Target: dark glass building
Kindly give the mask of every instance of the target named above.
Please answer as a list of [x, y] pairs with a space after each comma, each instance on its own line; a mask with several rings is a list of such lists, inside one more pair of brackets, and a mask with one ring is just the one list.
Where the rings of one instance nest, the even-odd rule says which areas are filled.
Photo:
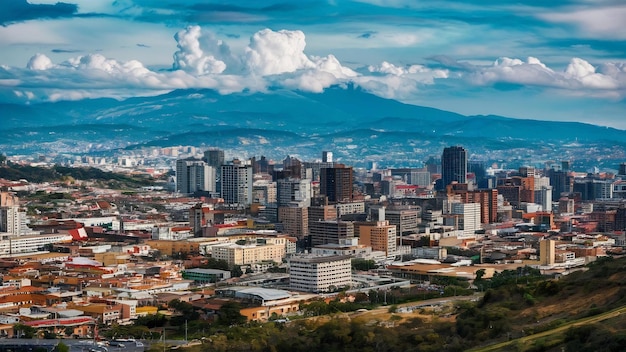
[[455, 181], [459, 183], [467, 183], [467, 153], [465, 149], [459, 146], [450, 147], [444, 148], [442, 155], [441, 162], [442, 176], [441, 189], [445, 189], [446, 186]]

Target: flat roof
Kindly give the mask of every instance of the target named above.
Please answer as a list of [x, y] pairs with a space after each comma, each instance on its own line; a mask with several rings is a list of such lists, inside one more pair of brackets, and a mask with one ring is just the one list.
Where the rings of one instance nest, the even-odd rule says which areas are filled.
[[345, 255], [333, 255], [331, 256], [294, 256], [290, 258], [290, 261], [295, 261], [313, 263], [322, 263], [326, 262], [343, 260], [347, 259], [351, 259], [351, 256]]
[[196, 273], [201, 274], [218, 274], [229, 273], [231, 272], [223, 270], [215, 269], [209, 269], [197, 268], [194, 268], [190, 269], [185, 269], [184, 272]]
[[230, 291], [235, 292], [235, 297], [241, 298], [242, 295], [249, 296], [256, 296], [260, 298], [265, 301], [272, 301], [291, 298], [292, 295], [287, 291], [283, 290], [258, 287], [248, 287], [244, 288], [238, 287], [230, 287], [222, 290], [226, 291]]

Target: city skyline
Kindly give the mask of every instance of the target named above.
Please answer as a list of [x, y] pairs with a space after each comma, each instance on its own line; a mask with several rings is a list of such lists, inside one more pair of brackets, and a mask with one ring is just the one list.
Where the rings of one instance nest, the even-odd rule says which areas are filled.
[[0, 102], [21, 104], [102, 97], [124, 98], [160, 94], [176, 89], [209, 88], [224, 94], [243, 91], [268, 91], [276, 87], [319, 93], [331, 86], [353, 84], [379, 96], [412, 104], [429, 106], [465, 114], [490, 114], [533, 119], [583, 122], [625, 129], [626, 54], [623, 50], [626, 33], [619, 19], [626, 15], [626, 7], [618, 2], [572, 0], [553, 4], [532, 3], [528, 5], [505, 1], [493, 2], [428, 1], [417, 3], [405, 1], [300, 2], [296, 5], [266, 1], [232, 5], [208, 1], [193, 1], [177, 6], [143, 1], [90, 2], [80, 1], [66, 3], [44, 0], [3, 2], [0, 21]]

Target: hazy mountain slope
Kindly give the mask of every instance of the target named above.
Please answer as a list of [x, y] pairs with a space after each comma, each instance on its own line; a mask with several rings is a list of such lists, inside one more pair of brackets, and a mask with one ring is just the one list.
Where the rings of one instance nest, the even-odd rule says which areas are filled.
[[443, 145], [462, 144], [479, 153], [484, 149], [534, 148], [550, 143], [561, 145], [573, 142], [625, 147], [626, 143], [626, 131], [579, 123], [557, 122], [515, 119], [496, 116], [466, 116], [442, 110], [406, 104], [372, 95], [357, 88], [332, 87], [319, 94], [280, 90], [252, 93], [247, 92], [223, 95], [211, 90], [181, 90], [158, 96], [129, 98], [123, 101], [111, 99], [97, 99], [26, 105], [0, 104], [3, 118], [0, 127], [0, 150], [6, 153], [70, 153], [105, 152], [125, 148], [148, 146], [195, 145], [216, 145], [224, 148], [247, 149], [255, 153], [282, 153], [293, 147], [292, 154], [310, 157], [309, 153], [316, 155], [323, 149], [331, 148], [344, 157], [361, 160], [371, 155], [387, 154], [391, 155], [423, 151], [439, 151]]

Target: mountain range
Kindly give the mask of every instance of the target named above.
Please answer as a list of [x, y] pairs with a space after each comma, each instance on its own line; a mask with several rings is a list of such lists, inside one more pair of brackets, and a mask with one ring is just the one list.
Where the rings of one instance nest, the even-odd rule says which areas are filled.
[[373, 95], [354, 87], [332, 87], [319, 94], [276, 89], [265, 92], [246, 92], [223, 95], [211, 90], [178, 90], [159, 96], [135, 97], [120, 101], [108, 98], [55, 102], [27, 105], [0, 104], [3, 117], [0, 129], [0, 151], [7, 155], [24, 154], [112, 154], [145, 147], [163, 147], [180, 145], [215, 146], [248, 156], [263, 155], [274, 158], [283, 158], [288, 154], [314, 159], [324, 150], [332, 150], [338, 158], [348, 162], [393, 160], [397, 163], [408, 164], [423, 160], [430, 155], [439, 155], [443, 147], [449, 145], [463, 145], [475, 156], [488, 160], [508, 159], [557, 160], [567, 158], [611, 166], [624, 155], [626, 147], [626, 131], [580, 123], [508, 118], [494, 115], [469, 116], [427, 107], [411, 105]]

